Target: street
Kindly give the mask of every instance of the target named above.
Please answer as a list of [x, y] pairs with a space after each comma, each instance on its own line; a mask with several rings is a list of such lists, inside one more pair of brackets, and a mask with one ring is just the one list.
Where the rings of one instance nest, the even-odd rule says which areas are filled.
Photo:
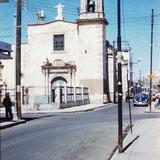
[[[111, 155], [113, 151], [117, 144], [117, 105], [110, 106], [86, 112], [66, 113], [42, 114], [24, 114], [23, 117], [27, 119], [27, 123], [12, 127], [1, 131], [1, 160], [45, 160], [43, 159], [52, 160], [107, 160]], [[133, 125], [134, 125], [136, 121], [147, 118], [159, 118], [160, 116], [159, 114], [151, 114], [144, 113], [145, 107], [132, 107], [132, 111]], [[123, 131], [129, 124], [128, 103], [123, 103]]]

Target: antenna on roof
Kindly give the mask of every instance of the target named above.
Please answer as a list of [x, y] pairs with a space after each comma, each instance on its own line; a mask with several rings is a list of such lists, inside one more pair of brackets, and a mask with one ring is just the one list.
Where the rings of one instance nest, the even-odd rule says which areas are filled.
[[44, 10], [39, 11], [37, 13], [37, 17], [39, 22], [43, 22], [45, 19], [45, 15]]

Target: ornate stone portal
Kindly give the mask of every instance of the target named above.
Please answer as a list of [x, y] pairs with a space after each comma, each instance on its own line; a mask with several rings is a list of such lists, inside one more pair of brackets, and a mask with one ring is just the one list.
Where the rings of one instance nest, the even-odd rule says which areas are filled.
[[[70, 86], [74, 86], [75, 84], [75, 80], [76, 74], [75, 76], [76, 70], [76, 64], [75, 66], [74, 62], [69, 62], [67, 63], [60, 59], [55, 60], [53, 63], [50, 63], [47, 58], [47, 61], [45, 65], [41, 66], [42, 68], [42, 72], [44, 73], [45, 77], [45, 82], [47, 82], [47, 84], [45, 88], [46, 91], [44, 92], [48, 92], [49, 95], [51, 89], [52, 91], [54, 88], [52, 83], [56, 84], [55, 80], [58, 83], [62, 81], [62, 78], [65, 80], [66, 84], [66, 85]], [[57, 84], [60, 85], [64, 85], [64, 83], [59, 83], [61, 84]], [[63, 77], [65, 77], [64, 79]]]
[[58, 59], [53, 62], [54, 63], [49, 63], [49, 61], [46, 61], [48, 62], [44, 65], [40, 67], [42, 67], [42, 71], [46, 74], [46, 73], [50, 75], [52, 74], [56, 74], [58, 76], [60, 74], [70, 74], [71, 79], [73, 78], [71, 77], [75, 74], [76, 70], [76, 64], [75, 66], [74, 62], [70, 62], [66, 63], [62, 60], [60, 59]]

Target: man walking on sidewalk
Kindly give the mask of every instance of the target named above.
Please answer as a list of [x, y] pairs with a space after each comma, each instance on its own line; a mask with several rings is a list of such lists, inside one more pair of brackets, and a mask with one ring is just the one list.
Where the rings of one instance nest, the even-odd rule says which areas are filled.
[[9, 93], [7, 93], [6, 92], [5, 97], [3, 101], [3, 105], [5, 106], [6, 118], [7, 119], [12, 120], [13, 119], [12, 108], [11, 109], [12, 105], [12, 102], [10, 98]]
[[160, 109], [160, 91], [157, 95], [158, 102], [157, 103], [157, 108]]

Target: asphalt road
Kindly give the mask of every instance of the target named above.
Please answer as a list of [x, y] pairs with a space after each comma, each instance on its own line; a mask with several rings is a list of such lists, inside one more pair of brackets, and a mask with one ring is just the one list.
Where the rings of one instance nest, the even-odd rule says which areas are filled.
[[[27, 123], [12, 127], [1, 131], [1, 160], [108, 160], [117, 144], [117, 104], [112, 106], [85, 112], [70, 113], [42, 114], [27, 114], [23, 116], [28, 120]], [[141, 107], [132, 107], [132, 112], [133, 124], [138, 120], [146, 118], [153, 118], [159, 117], [159, 114], [148, 114], [143, 111], [147, 108]], [[125, 129], [129, 124], [128, 105], [127, 107], [126, 102], [123, 106], [123, 128]]]

